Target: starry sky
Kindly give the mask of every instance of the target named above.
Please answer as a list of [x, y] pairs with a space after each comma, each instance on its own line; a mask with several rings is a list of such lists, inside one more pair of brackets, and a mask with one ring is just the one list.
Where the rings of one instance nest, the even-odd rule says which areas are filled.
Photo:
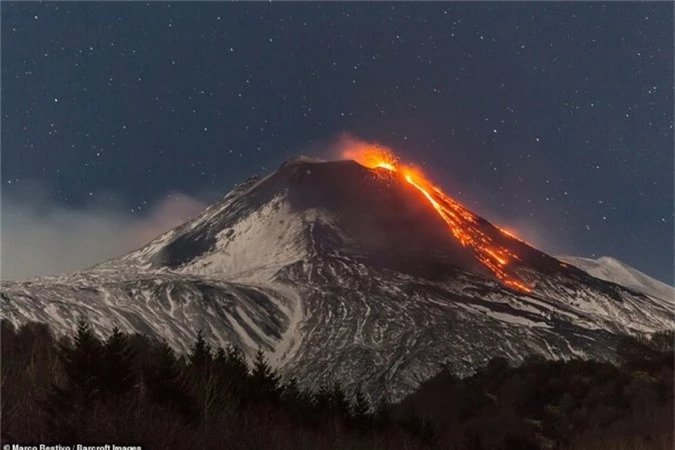
[[[388, 145], [407, 160], [420, 164], [434, 181], [481, 216], [512, 229], [547, 252], [593, 257], [611, 255], [672, 285], [673, 281], [673, 3], [270, 3], [2, 2], [2, 181], [3, 215], [11, 208], [27, 208], [39, 196], [42, 210], [30, 220], [44, 220], [54, 208], [72, 215], [105, 210], [105, 216], [140, 221], [170, 197], [188, 199], [190, 213], [221, 196], [247, 176], [272, 172], [285, 160], [299, 154], [318, 155], [343, 133]], [[3, 229], [3, 240], [11, 239], [13, 230]]]

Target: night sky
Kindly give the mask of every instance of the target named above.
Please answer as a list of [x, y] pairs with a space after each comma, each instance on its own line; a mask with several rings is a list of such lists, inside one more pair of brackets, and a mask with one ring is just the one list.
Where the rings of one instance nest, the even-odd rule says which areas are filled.
[[300, 153], [326, 157], [324, 149], [342, 133], [392, 146], [404, 159], [423, 165], [428, 176], [481, 216], [512, 229], [547, 252], [593, 257], [611, 255], [671, 284], [673, 280], [673, 3], [461, 3], [282, 3], [21, 3], [2, 2], [2, 204], [9, 198], [31, 199], [18, 194], [27, 186], [39, 185], [53, 207], [75, 211], [104, 208], [139, 216], [176, 191], [208, 204], [250, 175], [272, 172], [285, 160]]

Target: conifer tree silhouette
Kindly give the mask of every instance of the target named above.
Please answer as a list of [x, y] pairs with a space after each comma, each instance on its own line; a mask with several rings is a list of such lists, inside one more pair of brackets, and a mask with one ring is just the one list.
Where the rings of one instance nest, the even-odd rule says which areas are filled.
[[364, 393], [361, 389], [357, 389], [354, 396], [354, 401], [352, 407], [352, 414], [356, 420], [361, 421], [365, 420], [371, 411], [371, 405], [368, 399]]
[[129, 344], [127, 336], [120, 331], [118, 327], [114, 327], [109, 337], [106, 341], [103, 347], [102, 357], [101, 386], [104, 391], [111, 394], [118, 395], [126, 393], [135, 385], [137, 376], [134, 370], [134, 354]]
[[251, 392], [252, 398], [257, 401], [269, 401], [276, 402], [280, 396], [280, 377], [269, 365], [261, 348], [256, 353], [252, 365], [250, 380]]
[[348, 418], [350, 415], [350, 403], [346, 395], [340, 382], [336, 381], [332, 384], [331, 395], [331, 409], [333, 413], [342, 418]]
[[84, 319], [80, 319], [72, 343], [66, 341], [58, 343], [58, 356], [63, 368], [65, 379], [61, 385], [52, 383], [52, 391], [46, 402], [47, 420], [50, 426], [54, 428], [56, 436], [66, 439], [76, 439], [87, 426], [90, 419], [88, 413], [100, 397], [101, 391], [101, 379], [102, 345], [100, 341], [95, 335], [91, 327]]

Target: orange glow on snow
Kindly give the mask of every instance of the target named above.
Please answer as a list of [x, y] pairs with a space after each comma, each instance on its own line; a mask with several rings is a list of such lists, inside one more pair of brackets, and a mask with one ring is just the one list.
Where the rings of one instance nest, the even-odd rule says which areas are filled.
[[[477, 260], [490, 270], [504, 285], [521, 292], [529, 292], [533, 291], [509, 268], [509, 263], [520, 258], [513, 252], [495, 242], [479, 228], [476, 216], [459, 203], [448, 196], [435, 186], [424, 176], [420, 170], [408, 165], [400, 164], [399, 159], [390, 151], [383, 147], [362, 142], [350, 142], [348, 148], [344, 151], [342, 156], [346, 159], [351, 159], [368, 168], [375, 169], [381, 168], [400, 174], [403, 179], [423, 195], [446, 224], [449, 230], [462, 246], [472, 249]], [[515, 239], [520, 240], [513, 234], [498, 227], [500, 232]]]
[[496, 227], [499, 231], [508, 236], [526, 244], [532, 247], [532, 245], [518, 236], [514, 233], [502, 228], [498, 227]]
[[501, 228], [497, 228], [504, 234], [505, 234], [510, 237], [518, 239], [518, 237], [516, 235], [509, 231]]

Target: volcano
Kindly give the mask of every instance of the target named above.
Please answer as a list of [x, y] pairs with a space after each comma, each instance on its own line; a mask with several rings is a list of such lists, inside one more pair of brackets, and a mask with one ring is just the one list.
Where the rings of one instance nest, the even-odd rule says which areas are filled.
[[600, 279], [540, 251], [463, 207], [414, 170], [384, 152], [359, 152], [353, 159], [327, 162], [301, 158], [292, 159], [266, 178], [250, 177], [214, 205], [136, 251], [77, 273], [2, 284], [2, 317], [16, 324], [32, 321], [49, 322], [58, 333], [71, 333], [82, 316], [98, 331], [116, 326], [165, 340], [178, 351], [187, 351], [200, 329], [215, 347], [235, 343], [249, 355], [261, 348], [281, 373], [311, 387], [338, 379], [352, 388], [358, 385], [375, 396], [386, 393], [395, 401], [435, 374], [445, 361], [460, 375], [469, 373], [499, 355], [516, 363], [535, 353], [550, 358], [586, 357], [612, 360], [618, 333], [651, 332], [674, 327], [672, 298], [656, 297]]

